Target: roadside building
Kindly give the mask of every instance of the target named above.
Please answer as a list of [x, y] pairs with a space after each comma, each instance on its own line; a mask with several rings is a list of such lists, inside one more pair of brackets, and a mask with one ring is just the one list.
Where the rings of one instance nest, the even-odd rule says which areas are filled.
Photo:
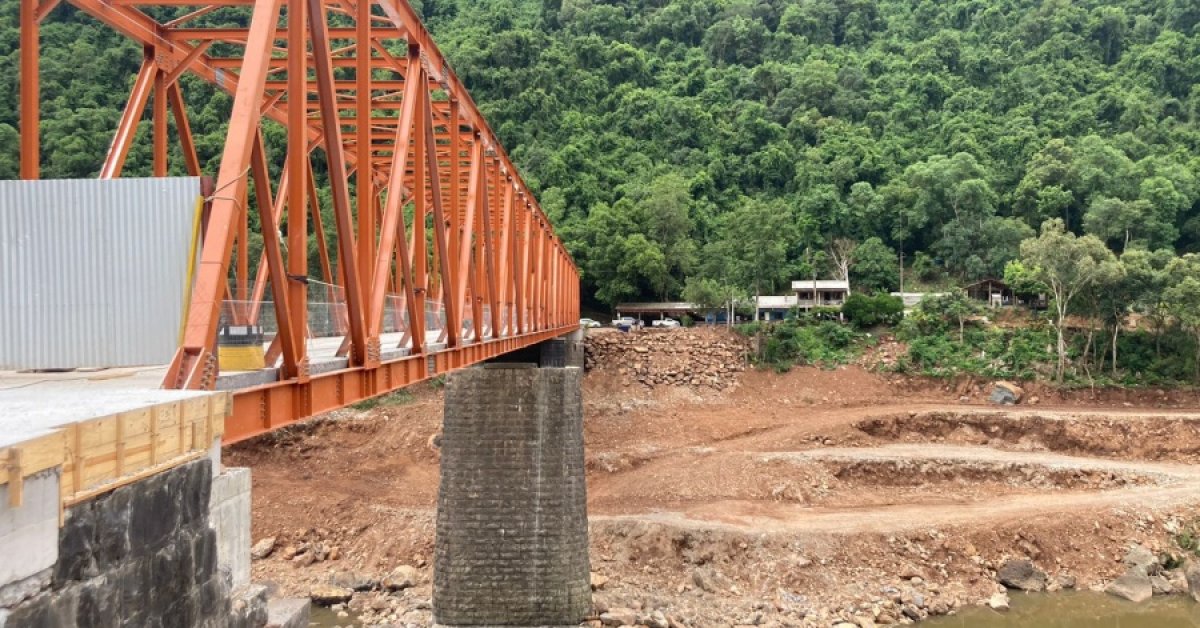
[[789, 312], [796, 309], [798, 300], [797, 295], [783, 295], [779, 296], [759, 296], [756, 300], [756, 304], [757, 320], [764, 321], [779, 321], [784, 320]]
[[1010, 306], [1015, 303], [1014, 294], [1010, 287], [1001, 280], [993, 278], [987, 278], [966, 286], [965, 290], [968, 296], [972, 299], [986, 303], [990, 307], [996, 308]]
[[792, 290], [796, 298], [796, 308], [802, 310], [809, 310], [820, 307], [841, 307], [850, 293], [849, 282], [844, 280], [797, 280], [792, 282]]

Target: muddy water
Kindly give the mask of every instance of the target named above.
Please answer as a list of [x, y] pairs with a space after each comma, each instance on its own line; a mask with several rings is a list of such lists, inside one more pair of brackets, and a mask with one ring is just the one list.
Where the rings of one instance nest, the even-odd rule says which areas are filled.
[[[1048, 595], [1027, 595], [1015, 594], [1011, 596], [1011, 610], [1003, 614], [984, 608], [965, 609], [954, 616], [941, 618], [921, 623], [921, 628], [1200, 628], [1200, 605], [1183, 596], [1157, 597], [1143, 604], [1132, 604], [1103, 594], [1082, 592]], [[340, 618], [329, 609], [313, 608], [311, 627], [324, 628], [347, 627], [355, 624], [353, 618]]]
[[922, 623], [923, 627], [938, 628], [1200, 628], [1200, 605], [1183, 596], [1157, 597], [1142, 604], [1129, 603], [1103, 594], [1082, 592], [1050, 595], [1011, 595], [1011, 611], [1003, 614], [984, 608], [974, 608], [962, 611], [956, 615]]

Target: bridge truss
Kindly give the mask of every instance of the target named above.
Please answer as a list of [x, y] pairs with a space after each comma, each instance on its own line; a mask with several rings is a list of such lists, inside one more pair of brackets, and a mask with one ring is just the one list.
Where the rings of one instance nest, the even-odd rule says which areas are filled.
[[[65, 0], [143, 46], [144, 58], [99, 176], [119, 177], [143, 117], [152, 118], [153, 175], [167, 176], [170, 141], [178, 142], [189, 175], [204, 176], [190, 128], [180, 77], [190, 72], [234, 97], [219, 171], [206, 192], [201, 244], [182, 343], [162, 383], [167, 388], [212, 389], [219, 375], [217, 329], [230, 323], [254, 326], [271, 316], [261, 304], [272, 303], [276, 328], [266, 362], [279, 365], [277, 380], [237, 391], [226, 439], [233, 441], [567, 333], [578, 326], [578, 272], [568, 254], [492, 131], [406, 0]], [[39, 25], [62, 0], [21, 0], [21, 178], [39, 177]], [[336, 296], [340, 340], [338, 368], [314, 370], [310, 361], [310, 275], [318, 275]], [[262, 129], [270, 120], [287, 128], [286, 160], [273, 179]], [[332, 198], [334, 244], [327, 241], [315, 181], [324, 173]], [[250, 213], [260, 219], [263, 252], [252, 277], [250, 259]], [[205, 17], [241, 6], [239, 27], [207, 27]], [[319, 252], [320, 268], [311, 273], [308, 258], [310, 239]], [[383, 344], [385, 318], [402, 337]]]

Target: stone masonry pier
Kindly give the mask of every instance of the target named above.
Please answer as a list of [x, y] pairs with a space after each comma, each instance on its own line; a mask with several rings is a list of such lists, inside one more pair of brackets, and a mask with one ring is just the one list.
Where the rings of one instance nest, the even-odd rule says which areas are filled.
[[[447, 381], [436, 536], [433, 605], [435, 623], [449, 626], [575, 626], [591, 611], [580, 368], [539, 368], [534, 364], [488, 364], [452, 374]], [[554, 362], [563, 363], [563, 345], [553, 347]]]

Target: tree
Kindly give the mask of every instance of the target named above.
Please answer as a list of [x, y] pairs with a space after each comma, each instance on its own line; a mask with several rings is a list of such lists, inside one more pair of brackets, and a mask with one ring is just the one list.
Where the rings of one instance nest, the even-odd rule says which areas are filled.
[[1055, 377], [1060, 384], [1063, 380], [1067, 359], [1065, 332], [1067, 317], [1071, 310], [1072, 303], [1080, 294], [1119, 271], [1113, 254], [1095, 235], [1078, 237], [1067, 231], [1062, 219], [1052, 219], [1043, 223], [1040, 237], [1027, 240], [1021, 244], [1021, 259], [1024, 266], [1033, 270], [1034, 276], [1046, 284], [1052, 297], [1055, 314], [1058, 362]]
[[827, 255], [837, 274], [837, 278], [844, 281], [849, 285], [850, 277], [850, 269], [854, 265], [856, 252], [858, 245], [857, 241], [847, 238], [834, 238], [830, 243], [828, 248]]
[[957, 324], [959, 342], [963, 343], [965, 339], [965, 323], [967, 319], [978, 313], [980, 308], [976, 302], [968, 297], [965, 291], [959, 290], [953, 290], [947, 293], [923, 299], [920, 304], [923, 312], [936, 317], [945, 322]]
[[724, 216], [722, 220], [720, 253], [724, 254], [730, 265], [729, 274], [737, 284], [749, 288], [756, 297], [770, 291], [788, 276], [787, 264], [789, 247], [796, 239], [796, 225], [786, 208], [777, 203], [746, 199], [738, 209]]
[[1164, 291], [1164, 299], [1169, 305], [1170, 311], [1182, 327], [1192, 335], [1196, 344], [1195, 353], [1195, 380], [1200, 385], [1200, 255], [1188, 254], [1173, 260], [1167, 267], [1167, 273], [1171, 279], [1169, 284]]
[[898, 284], [898, 258], [896, 253], [890, 248], [886, 246], [880, 238], [874, 237], [865, 241], [856, 249], [854, 262], [850, 273], [852, 284], [857, 285], [860, 290], [867, 293], [882, 291], [888, 291]]

